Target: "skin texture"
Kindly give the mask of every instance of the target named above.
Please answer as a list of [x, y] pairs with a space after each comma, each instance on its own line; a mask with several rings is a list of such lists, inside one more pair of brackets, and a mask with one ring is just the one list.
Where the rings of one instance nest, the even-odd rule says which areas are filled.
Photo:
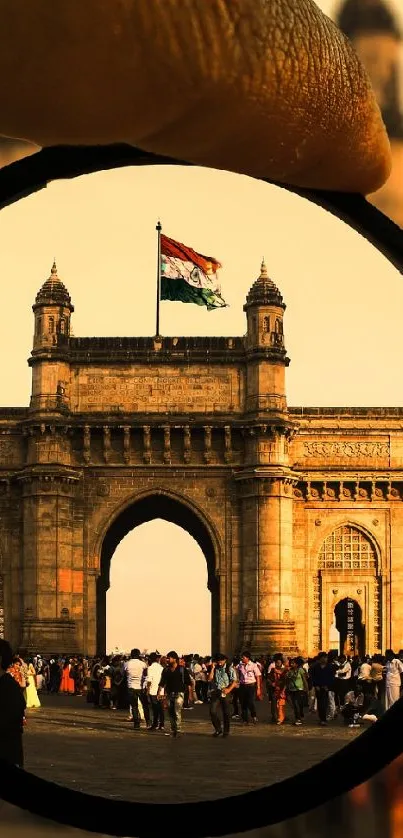
[[390, 148], [380, 113], [365, 70], [345, 38], [311, 0], [97, 0], [0, 0], [0, 77], [8, 81], [0, 88], [0, 135], [20, 138], [42, 147], [59, 144], [107, 144], [126, 141], [142, 149], [199, 165], [230, 170], [298, 186], [370, 193], [385, 183], [390, 171]]

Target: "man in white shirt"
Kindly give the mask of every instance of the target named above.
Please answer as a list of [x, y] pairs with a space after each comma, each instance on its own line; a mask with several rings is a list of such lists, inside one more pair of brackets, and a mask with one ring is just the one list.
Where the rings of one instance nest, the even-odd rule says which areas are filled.
[[153, 716], [153, 720], [151, 725], [150, 730], [164, 730], [164, 715], [163, 702], [157, 698], [158, 690], [163, 669], [160, 660], [161, 656], [157, 653], [151, 653], [149, 660], [149, 664], [146, 676], [147, 689], [147, 693], [150, 697]]
[[262, 679], [261, 672], [256, 663], [251, 660], [251, 654], [245, 650], [242, 655], [240, 663], [237, 668], [239, 676], [239, 695], [242, 711], [242, 720], [244, 724], [248, 723], [249, 712], [253, 723], [256, 724], [257, 720], [257, 716], [255, 706], [255, 698], [261, 701], [261, 687]]
[[386, 682], [385, 709], [387, 710], [400, 698], [401, 682], [401, 678], [403, 671], [403, 665], [393, 651], [389, 649], [385, 652], [386, 662]]
[[193, 666], [193, 675], [195, 682], [196, 699], [194, 703], [197, 704], [204, 704], [204, 696], [203, 691], [204, 685], [207, 681], [207, 676], [206, 667], [197, 654], [195, 658]]
[[140, 729], [139, 700], [142, 706], [146, 723], [147, 729], [150, 729], [150, 715], [147, 694], [144, 689], [144, 683], [147, 667], [145, 663], [140, 657], [140, 649], [132, 649], [130, 659], [125, 665], [125, 670], [127, 677], [127, 682], [130, 704], [132, 708], [134, 728], [136, 730]]
[[340, 666], [336, 669], [335, 675], [336, 681], [336, 690], [340, 708], [344, 705], [346, 693], [351, 690], [351, 683], [352, 671], [351, 664], [344, 654], [339, 657], [339, 662]]

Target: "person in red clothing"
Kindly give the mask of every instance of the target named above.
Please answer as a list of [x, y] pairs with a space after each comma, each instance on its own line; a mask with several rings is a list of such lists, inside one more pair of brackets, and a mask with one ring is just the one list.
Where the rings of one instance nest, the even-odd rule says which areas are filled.
[[285, 720], [286, 688], [286, 678], [287, 670], [283, 663], [281, 658], [277, 657], [274, 666], [269, 673], [268, 680], [273, 690], [276, 712], [276, 721], [277, 725], [282, 725]]

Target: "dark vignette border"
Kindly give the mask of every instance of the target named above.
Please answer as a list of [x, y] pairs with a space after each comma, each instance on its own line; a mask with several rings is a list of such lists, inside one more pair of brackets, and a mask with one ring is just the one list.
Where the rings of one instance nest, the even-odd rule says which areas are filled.
[[[178, 838], [215, 838], [252, 831], [285, 820], [276, 814], [287, 811], [287, 820], [315, 809], [366, 781], [383, 769], [403, 752], [403, 699], [400, 699], [375, 725], [334, 755], [305, 771], [279, 783], [237, 796], [191, 804], [151, 804], [114, 801], [74, 791], [47, 781], [0, 761], [0, 798], [37, 816], [82, 830], [130, 838], [159, 838], [166, 830], [168, 816], [175, 814], [175, 831]], [[135, 165], [190, 165], [181, 161], [149, 154], [126, 144], [117, 144], [110, 146], [78, 147], [59, 146], [45, 149], [0, 170], [0, 209], [42, 189], [55, 179], [68, 179], [96, 171]], [[301, 189], [283, 184], [273, 183], [315, 203], [339, 218], [360, 233], [388, 259], [399, 272], [403, 274], [403, 231], [359, 195]]]
[[[5, 207], [46, 187], [48, 183], [56, 179], [68, 179], [98, 171], [137, 165], [192, 165], [186, 162], [148, 153], [127, 144], [116, 144], [107, 146], [60, 146], [50, 147], [0, 169], [0, 210]], [[278, 186], [301, 196], [320, 206], [354, 228], [383, 254], [399, 272], [403, 273], [403, 231], [388, 218], [374, 207], [361, 195], [335, 192], [303, 189], [262, 178], [265, 182]]]

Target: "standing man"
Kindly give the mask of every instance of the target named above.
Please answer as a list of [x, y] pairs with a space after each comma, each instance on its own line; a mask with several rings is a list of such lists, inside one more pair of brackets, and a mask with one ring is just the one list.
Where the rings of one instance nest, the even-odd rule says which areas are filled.
[[[230, 716], [229, 699], [228, 697], [237, 685], [235, 673], [233, 666], [228, 664], [227, 656], [223, 654], [219, 654], [215, 656], [209, 675], [210, 695], [210, 715], [213, 726], [215, 730], [213, 736], [217, 738], [222, 735], [228, 737], [230, 730]], [[218, 714], [218, 709], [221, 705], [223, 727]]]
[[238, 666], [239, 680], [239, 695], [241, 706], [242, 716], [242, 720], [246, 725], [248, 721], [249, 712], [253, 723], [257, 724], [257, 716], [255, 706], [255, 698], [261, 701], [262, 694], [261, 687], [262, 681], [261, 672], [257, 664], [252, 661], [250, 653], [245, 650], [241, 657], [241, 661]]
[[317, 660], [312, 669], [312, 683], [315, 690], [317, 701], [317, 706], [319, 721], [321, 726], [326, 726], [328, 713], [329, 690], [334, 690], [334, 672], [333, 668], [328, 662], [328, 657], [325, 652], [321, 652], [318, 656]]
[[168, 701], [168, 709], [171, 727], [171, 734], [167, 734], [175, 738], [182, 733], [182, 710], [184, 702], [185, 689], [189, 687], [191, 682], [188, 670], [184, 667], [179, 665], [179, 657], [175, 651], [170, 651], [167, 655], [167, 667], [163, 670], [157, 694], [157, 699], [160, 699], [164, 691]]
[[140, 729], [140, 725], [139, 700], [143, 710], [147, 728], [150, 729], [150, 717], [148, 701], [148, 697], [144, 690], [144, 680], [147, 667], [144, 661], [140, 660], [140, 649], [132, 649], [130, 659], [125, 665], [125, 669], [127, 676], [127, 682], [130, 704], [132, 708], [134, 730]]
[[153, 716], [153, 720], [151, 725], [150, 730], [164, 730], [164, 711], [162, 702], [158, 698], [158, 690], [161, 679], [163, 668], [160, 662], [161, 656], [156, 652], [150, 655], [146, 679], [147, 687], [147, 692], [150, 698]]

